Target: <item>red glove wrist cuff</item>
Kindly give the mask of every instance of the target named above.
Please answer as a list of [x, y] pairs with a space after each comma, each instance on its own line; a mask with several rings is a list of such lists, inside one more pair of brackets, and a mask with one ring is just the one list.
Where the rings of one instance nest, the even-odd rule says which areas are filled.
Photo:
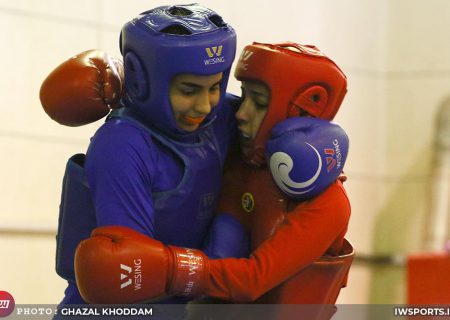
[[209, 262], [207, 256], [202, 251], [194, 249], [184, 248], [169, 246], [169, 248], [172, 254], [173, 262], [173, 267], [172, 280], [169, 285], [168, 292], [171, 294], [183, 296], [193, 296], [202, 294], [206, 286], [209, 273]]

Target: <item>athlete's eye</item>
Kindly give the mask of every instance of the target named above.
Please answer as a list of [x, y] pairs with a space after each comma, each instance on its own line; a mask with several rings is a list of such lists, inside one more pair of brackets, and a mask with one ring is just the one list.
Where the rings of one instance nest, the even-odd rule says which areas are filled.
[[220, 85], [216, 85], [212, 87], [208, 90], [212, 93], [214, 93], [220, 90]]
[[194, 87], [188, 86], [183, 86], [179, 87], [179, 92], [183, 95], [190, 96], [195, 95], [198, 91], [198, 89]]
[[255, 100], [255, 105], [256, 109], [261, 110], [267, 109], [268, 105], [267, 103], [263, 103], [256, 101]]
[[181, 89], [183, 90], [180, 90], [183, 95], [190, 96], [195, 94], [195, 90], [190, 89], [184, 90], [186, 89]]

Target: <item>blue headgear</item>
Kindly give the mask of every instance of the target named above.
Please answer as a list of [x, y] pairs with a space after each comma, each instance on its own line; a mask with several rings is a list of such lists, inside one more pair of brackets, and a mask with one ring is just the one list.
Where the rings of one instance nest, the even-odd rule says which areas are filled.
[[217, 109], [223, 100], [232, 63], [235, 57], [236, 45], [236, 35], [232, 27], [223, 21], [221, 17], [213, 11], [197, 4], [164, 6], [144, 12], [130, 22], [126, 23], [122, 30], [120, 44], [124, 62], [125, 84], [126, 94], [122, 101], [125, 106], [133, 108], [142, 116], [147, 123], [166, 134], [177, 137], [188, 133], [177, 127], [169, 99], [169, 85], [175, 75], [183, 73], [190, 73], [198, 75], [210, 75], [223, 72], [223, 76], [220, 84], [221, 98], [219, 103], [202, 123], [201, 127], [204, 127], [214, 120]]

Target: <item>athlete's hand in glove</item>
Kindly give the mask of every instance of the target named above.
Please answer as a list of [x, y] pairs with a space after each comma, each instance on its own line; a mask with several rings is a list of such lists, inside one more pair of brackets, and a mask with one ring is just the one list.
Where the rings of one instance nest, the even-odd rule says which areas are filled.
[[305, 200], [310, 199], [322, 192], [341, 175], [347, 157], [349, 146], [349, 140], [344, 130], [335, 123], [320, 119], [308, 117], [297, 117], [286, 119], [275, 126], [272, 131], [272, 138], [267, 142], [266, 151], [266, 156], [273, 178], [278, 186], [288, 197], [299, 200]]
[[209, 274], [209, 262], [207, 257], [199, 250], [166, 246], [159, 242], [127, 227], [112, 226], [98, 228], [93, 231], [90, 238], [81, 242], [78, 247], [75, 254], [75, 271], [77, 284], [82, 297], [87, 303], [135, 303], [158, 299], [166, 295], [195, 296], [202, 293], [206, 285]]
[[245, 258], [249, 256], [250, 252], [250, 242], [248, 233], [238, 220], [230, 214], [226, 213], [221, 213], [216, 215], [206, 237], [202, 250], [208, 257], [210, 259], [216, 259], [232, 257], [237, 258]]
[[42, 84], [40, 91], [40, 97], [41, 103], [46, 113], [54, 120], [62, 125], [73, 126], [78, 126], [90, 123], [100, 119], [108, 114], [111, 108], [117, 108], [122, 93], [123, 83], [123, 66], [122, 61], [115, 58], [102, 51], [96, 50], [89, 50], [75, 56], [64, 62], [49, 74]]

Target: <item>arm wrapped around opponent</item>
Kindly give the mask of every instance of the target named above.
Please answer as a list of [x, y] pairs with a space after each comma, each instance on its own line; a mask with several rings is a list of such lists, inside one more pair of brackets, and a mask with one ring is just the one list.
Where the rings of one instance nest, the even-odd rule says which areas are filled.
[[[287, 215], [286, 222], [257, 248], [248, 259], [238, 259], [234, 258], [211, 260], [200, 250], [166, 246], [160, 242], [125, 227], [103, 227], [95, 230], [91, 238], [84, 241], [78, 247], [75, 258], [76, 280], [82, 296], [88, 303], [131, 303], [144, 302], [161, 298], [167, 295], [175, 295], [193, 297], [204, 294], [228, 300], [243, 302], [252, 301], [309, 265], [327, 251], [338, 256], [346, 230], [350, 212], [348, 200], [338, 179], [348, 151], [348, 139], [343, 129], [337, 125], [321, 120], [310, 118], [296, 118], [288, 121], [276, 128], [273, 141], [269, 142], [268, 161], [272, 163], [272, 174], [278, 186], [288, 197], [301, 199], [298, 208]], [[284, 161], [291, 158], [298, 163], [302, 157], [314, 163], [321, 163], [319, 168], [313, 166], [310, 170], [316, 174], [315, 182], [305, 186], [292, 184], [287, 177], [289, 162]], [[327, 160], [328, 153], [318, 152], [336, 141], [340, 142], [340, 163], [330, 167], [331, 160]], [[281, 153], [283, 161], [272, 159]]]

